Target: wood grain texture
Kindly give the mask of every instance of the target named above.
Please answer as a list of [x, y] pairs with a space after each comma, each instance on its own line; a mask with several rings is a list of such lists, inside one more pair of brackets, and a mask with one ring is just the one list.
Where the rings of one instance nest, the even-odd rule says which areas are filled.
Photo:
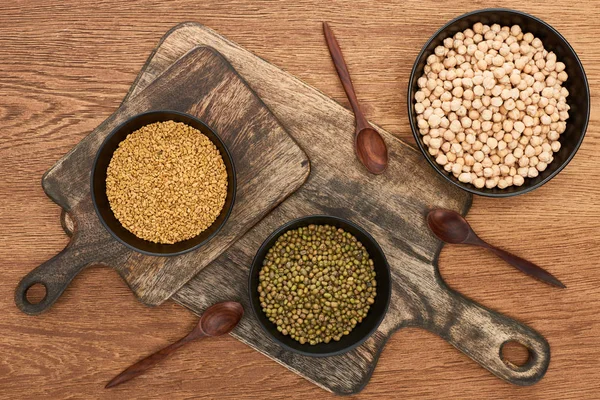
[[109, 382], [105, 387], [107, 389], [124, 383], [143, 374], [149, 369], [155, 366], [179, 349], [189, 343], [204, 338], [221, 336], [230, 333], [234, 327], [238, 324], [243, 315], [244, 311], [243, 307], [240, 303], [228, 301], [214, 304], [204, 310], [197, 325], [184, 337], [162, 349], [146, 357], [127, 368]]
[[454, 211], [442, 209], [434, 209], [427, 214], [427, 224], [432, 233], [447, 244], [472, 245], [486, 249], [505, 261], [509, 264], [522, 272], [547, 284], [560, 288], [565, 288], [567, 287], [554, 276], [544, 269], [531, 262], [490, 244], [480, 238], [464, 218], [464, 217]]
[[[259, 244], [277, 227], [300, 216], [315, 214], [333, 215], [354, 221], [369, 231], [380, 244], [388, 260], [392, 274], [392, 298], [387, 315], [377, 332], [357, 349], [339, 356], [322, 358], [302, 356], [283, 350], [264, 335], [253, 315], [249, 313], [232, 334], [237, 338], [320, 386], [337, 394], [355, 394], [367, 384], [383, 348], [392, 333], [403, 327], [416, 326], [427, 329], [439, 335], [499, 377], [515, 384], [530, 385], [542, 378], [549, 364], [550, 353], [547, 341], [530, 328], [469, 301], [447, 287], [439, 275], [436, 262], [442, 244], [427, 230], [425, 215], [430, 208], [451, 208], [465, 214], [471, 203], [471, 196], [448, 183], [433, 171], [415, 150], [381, 129], [380, 134], [387, 140], [392, 161], [384, 174], [375, 178], [368, 174], [353, 155], [353, 141], [354, 115], [316, 90], [199, 24], [187, 23], [174, 28], [164, 37], [144, 68], [136, 85], [150, 81], [146, 74], [161, 75], [162, 71], [196, 45], [210, 45], [222, 53], [247, 80], [307, 153], [313, 169], [307, 183], [258, 224], [190, 283], [174, 296], [175, 300], [198, 313], [211, 304], [230, 296], [249, 307], [247, 292], [248, 269]], [[500, 358], [501, 346], [509, 340], [519, 341], [531, 351], [531, 361], [520, 368], [511, 368]]]
[[323, 24], [323, 31], [326, 42], [341, 83], [355, 116], [356, 123], [354, 144], [357, 157], [363, 164], [368, 171], [374, 174], [380, 174], [384, 172], [388, 164], [388, 151], [384, 140], [375, 129], [373, 129], [362, 111], [354, 89], [348, 69], [341, 50], [333, 32], [326, 21]]
[[[96, 264], [109, 266], [117, 270], [142, 302], [152, 305], [160, 304], [215, 258], [270, 210], [302, 184], [308, 175], [310, 167], [307, 157], [287, 134], [262, 102], [243, 81], [222, 56], [211, 49], [205, 47], [193, 49], [163, 72], [160, 77], [135, 96], [127, 99], [115, 113], [83, 140], [43, 176], [42, 185], [47, 195], [67, 211], [73, 223], [63, 222], [64, 228], [72, 225], [76, 227], [70, 243], [62, 252], [27, 275], [20, 283], [15, 296], [18, 307], [29, 314], [37, 314], [46, 310], [56, 301], [73, 277], [84, 268]], [[178, 256], [166, 257], [149, 256], [134, 251], [121, 244], [103, 228], [92, 205], [89, 180], [93, 161], [102, 142], [113, 129], [134, 115], [151, 110], [175, 110], [197, 116], [218, 132], [232, 155], [237, 173], [236, 201], [227, 223], [215, 237], [198, 249]], [[34, 283], [43, 283], [48, 294], [39, 304], [32, 304], [25, 300], [26, 290]]]
[[[3, 228], [0, 243], [0, 313], [0, 398], [13, 399], [29, 398], [170, 399], [336, 398], [230, 337], [200, 342], [167, 360], [162, 367], [108, 393], [101, 388], [115, 374], [132, 363], [186, 334], [197, 320], [188, 310], [169, 302], [151, 309], [140, 304], [116, 273], [93, 267], [77, 278], [50, 312], [32, 319], [14, 307], [13, 292], [19, 278], [64, 247], [68, 240], [59, 224], [60, 209], [45, 196], [40, 185], [40, 176], [117, 108], [159, 38], [172, 26], [187, 19], [201, 22], [348, 106], [322, 36], [321, 21], [330, 20], [343, 47], [358, 95], [369, 118], [398, 137], [413, 143], [406, 114], [406, 87], [412, 63], [423, 43], [447, 20], [472, 9], [501, 5], [496, 2], [459, 0], [447, 5], [431, 0], [327, 2], [310, 0], [263, 2], [244, 0], [197, 3], [188, 0], [137, 2], [98, 0], [5, 2], [0, 5], [0, 121], [0, 167], [9, 173], [0, 174], [0, 220]], [[586, 138], [574, 161], [550, 183], [532, 193], [512, 199], [498, 200], [475, 197], [468, 219], [484, 239], [534, 261], [565, 280], [567, 291], [556, 291], [517, 273], [496, 257], [481, 250], [455, 246], [444, 246], [439, 261], [441, 273], [450, 286], [483, 304], [527, 323], [546, 336], [552, 348], [552, 361], [544, 380], [528, 388], [505, 384], [436, 336], [417, 328], [402, 329], [389, 340], [368, 386], [355, 399], [409, 398], [514, 399], [588, 399], [597, 397], [600, 317], [600, 292], [596, 259], [600, 258], [600, 228], [596, 158], [600, 149], [598, 93], [600, 87], [599, 12], [594, 1], [521, 2], [506, 0], [501, 6], [521, 9], [548, 21], [570, 41], [584, 63], [592, 89], [592, 117]]]
[[[337, 104], [291, 76], [263, 61], [201, 25], [188, 23], [174, 28], [164, 37], [144, 68], [131, 93], [143, 82], [149, 82], [148, 88], [156, 85], [146, 74], [154, 74], [159, 81], [168, 67], [180, 57], [189, 58], [189, 51], [197, 45], [210, 45], [222, 52], [252, 83], [261, 82], [255, 89], [288, 128], [291, 135], [308, 151], [315, 170], [306, 186], [281, 205], [275, 218], [268, 216], [248, 236], [263, 238], [279, 225], [299, 216], [298, 210], [310, 210], [307, 214], [329, 214], [351, 219], [372, 230], [377, 230], [384, 250], [390, 263], [394, 282], [393, 299], [386, 321], [370, 341], [353, 351], [341, 356], [318, 359], [298, 356], [281, 350], [277, 345], [266, 339], [250, 313], [234, 335], [246, 343], [322, 387], [339, 394], [357, 393], [366, 385], [386, 341], [397, 329], [408, 326], [419, 326], [438, 334], [498, 376], [515, 384], [530, 385], [542, 378], [548, 366], [550, 354], [547, 342], [539, 334], [527, 327], [472, 303], [446, 288], [434, 266], [441, 244], [427, 232], [424, 216], [430, 207], [454, 208], [464, 213], [470, 205], [471, 197], [442, 180], [423, 161], [413, 149], [381, 132], [390, 139], [391, 152], [397, 160], [383, 179], [372, 179], [360, 166], [356, 160], [349, 162], [352, 152], [352, 128], [354, 116]], [[186, 290], [174, 299], [199, 313], [226, 294], [247, 305], [246, 273], [257, 248], [247, 243], [255, 238], [242, 238], [230, 251], [236, 255], [237, 263], [229, 265], [217, 259], [204, 274], [195, 277], [194, 290]], [[510, 368], [500, 357], [501, 346], [511, 339], [528, 346], [532, 354], [531, 362], [520, 368]], [[345, 150], [333, 153], [329, 150], [336, 141], [346, 144]], [[324, 136], [319, 121], [330, 121]], [[419, 182], [428, 182], [430, 187], [419, 186]], [[243, 270], [241, 275], [233, 274], [232, 270]], [[346, 173], [354, 178], [345, 183]], [[223, 254], [223, 260], [230, 259], [229, 254]], [[321, 146], [326, 140], [330, 140], [329, 145]], [[264, 85], [273, 88], [266, 92]]]

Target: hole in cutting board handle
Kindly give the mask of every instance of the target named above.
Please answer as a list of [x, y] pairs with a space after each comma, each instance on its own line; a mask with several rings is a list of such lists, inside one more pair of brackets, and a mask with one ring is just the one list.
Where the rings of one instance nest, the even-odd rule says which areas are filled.
[[516, 370], [526, 369], [528, 365], [533, 361], [533, 355], [531, 350], [525, 345], [515, 340], [510, 340], [504, 343], [503, 343], [500, 349], [500, 357], [509, 368]]
[[47, 295], [47, 287], [42, 283], [34, 283], [26, 289], [25, 294], [25, 299], [29, 304], [34, 305], [41, 303], [45, 299]]

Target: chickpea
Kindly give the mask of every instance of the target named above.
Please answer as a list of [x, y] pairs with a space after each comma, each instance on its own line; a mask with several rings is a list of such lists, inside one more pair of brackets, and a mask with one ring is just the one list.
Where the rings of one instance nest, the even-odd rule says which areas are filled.
[[477, 188], [483, 188], [485, 185], [486, 180], [484, 178], [480, 177], [479, 177], [472, 181], [473, 185]]
[[497, 147], [498, 143], [498, 142], [495, 138], [491, 137], [492, 138], [488, 138], [488, 140], [486, 142], [490, 149], [495, 149]]
[[457, 120], [453, 120], [450, 124], [449, 128], [452, 132], [456, 133], [460, 132], [462, 128], [461, 123]]
[[546, 170], [548, 164], [545, 162], [539, 161], [536, 167], [538, 171], [542, 172]]
[[557, 77], [558, 81], [563, 82], [565, 82], [568, 78], [568, 76], [566, 72], [564, 71], [560, 71], [562, 72], [559, 72]]
[[436, 157], [436, 162], [441, 165], [446, 165], [448, 162], [447, 156], [444, 154], [438, 154], [437, 159]]
[[440, 138], [431, 138], [428, 145], [429, 147], [435, 149], [439, 149], [441, 146], [442, 142]]
[[517, 159], [516, 158], [514, 154], [515, 153], [510, 153], [505, 157], [504, 161], [505, 165], [509, 166], [509, 167], [514, 165]]
[[[536, 136], [540, 134], [538, 133], [536, 134], [534, 129], [534, 136], [530, 140], [530, 144], [535, 147], [540, 147], [540, 151], [541, 149], [541, 145], [543, 140], [540, 136]], [[537, 153], [537, 150], [536, 151]]]
[[551, 156], [549, 152], [547, 151], [542, 151], [538, 157], [541, 163], [542, 162], [546, 163], [550, 162]]
[[513, 184], [516, 186], [522, 186], [524, 182], [524, 179], [522, 175], [515, 175], [513, 178]]
[[499, 189], [504, 189], [509, 186], [508, 185], [507, 181], [503, 179], [500, 179], [497, 185]]
[[432, 94], [437, 98], [439, 98], [444, 92], [444, 88], [441, 86], [436, 86], [433, 91]]
[[458, 163], [454, 163], [452, 167], [452, 173], [456, 176], [458, 176], [462, 171], [462, 165]]
[[462, 174], [461, 172], [458, 178], [459, 181], [465, 183], [471, 183], [472, 179], [471, 174], [467, 172], [463, 172]]
[[[428, 123], [429, 127], [434, 128], [438, 127], [440, 125], [441, 119], [438, 115], [432, 112], [431, 112], [428, 118]], [[425, 117], [426, 117], [425, 113], [424, 116]]]
[[464, 157], [465, 165], [471, 167], [475, 164], [475, 160], [473, 156], [470, 154], [468, 154]]
[[524, 152], [525, 156], [530, 157], [534, 156], [535, 154], [535, 149], [529, 144], [528, 144], [525, 149]]
[[534, 167], [530, 167], [528, 168], [527, 177], [532, 178], [536, 177], [539, 175], [539, 171]]
[[[473, 155], [474, 159], [478, 162], [482, 162], [484, 160], [485, 156], [485, 155], [480, 149], [479, 151], [475, 151]], [[479, 143], [481, 143], [480, 141]]]
[[414, 110], [422, 140], [437, 163], [460, 180], [480, 188], [519, 186], [524, 183], [524, 178], [530, 178], [545, 170], [553, 158], [553, 153], [560, 150], [559, 136], [566, 130], [566, 121], [569, 117], [568, 92], [561, 84], [568, 79], [564, 63], [557, 60], [556, 54], [545, 49], [541, 40], [530, 33], [523, 32], [517, 24], [511, 27], [494, 24], [490, 26], [479, 23], [444, 40], [443, 45], [437, 46], [427, 58], [424, 74], [417, 81]]
[[487, 77], [488, 78], [484, 78], [483, 83], [483, 88], [485, 89], [489, 89], [491, 90], [496, 84], [496, 82], [492, 75]]
[[490, 189], [494, 188], [497, 184], [495, 180], [493, 179], [487, 179], [485, 182], [485, 187], [489, 189]]

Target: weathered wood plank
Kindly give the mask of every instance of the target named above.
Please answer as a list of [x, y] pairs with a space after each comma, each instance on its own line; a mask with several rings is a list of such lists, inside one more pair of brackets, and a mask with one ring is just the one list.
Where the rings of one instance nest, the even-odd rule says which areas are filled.
[[[174, 296], [175, 300], [198, 313], [214, 302], [232, 298], [241, 302], [249, 309], [246, 284], [247, 271], [255, 251], [272, 230], [290, 219], [309, 214], [331, 214], [350, 219], [365, 227], [382, 246], [391, 265], [394, 282], [390, 311], [376, 334], [357, 349], [343, 355], [321, 359], [297, 355], [283, 350], [265, 336], [252, 315], [247, 314], [234, 333], [235, 337], [316, 384], [337, 394], [347, 394], [359, 392], [368, 382], [383, 348], [391, 334], [405, 326], [418, 326], [436, 333], [498, 376], [515, 384], [532, 384], [542, 378], [549, 364], [549, 347], [544, 338], [530, 328], [472, 302], [446, 287], [437, 270], [437, 257], [442, 245], [428, 231], [422, 214], [430, 207], [452, 208], [466, 214], [472, 198], [439, 178], [415, 150], [381, 130], [388, 144], [390, 159], [389, 169], [381, 176], [369, 176], [354, 156], [352, 148], [353, 117], [351, 113], [319, 92], [203, 26], [196, 24], [183, 24], [166, 35], [133, 87], [131, 93], [148, 84], [176, 59], [197, 44], [211, 45], [223, 53], [274, 112], [311, 158], [312, 173], [307, 183], [271, 213]], [[517, 340], [527, 345], [537, 360], [518, 371], [509, 368], [499, 356], [501, 344], [509, 340]]]
[[[60, 295], [68, 283], [81, 269], [94, 264], [108, 265], [116, 269], [144, 304], [160, 304], [215, 258], [268, 212], [303, 183], [309, 172], [309, 164], [305, 154], [286, 133], [264, 104], [240, 78], [223, 57], [209, 48], [199, 48], [191, 51], [177, 62], [143, 91], [125, 101], [120, 108], [45, 174], [42, 183], [47, 194], [70, 214], [77, 232], [64, 251], [26, 276], [17, 290], [16, 299], [18, 306], [27, 312], [38, 313], [47, 309]], [[94, 157], [104, 138], [117, 126], [131, 116], [150, 110], [171, 110], [182, 111], [197, 116], [218, 132], [230, 150], [236, 167], [238, 184], [235, 204], [229, 219], [221, 231], [205, 245], [194, 251], [174, 257], [154, 257], [135, 252], [119, 243], [103, 229], [91, 204], [89, 177]], [[23, 293], [30, 283], [41, 282], [47, 287], [48, 295], [40, 304], [32, 305], [24, 300]], [[64, 222], [65, 227], [73, 225], [72, 221]]]
[[[169, 301], [151, 309], [138, 302], [118, 274], [103, 268], [91, 268], [76, 278], [50, 312], [33, 318], [18, 311], [11, 296], [21, 276], [63, 248], [68, 240], [58, 223], [60, 209], [45, 196], [40, 185], [40, 176], [117, 108], [159, 38], [176, 23], [189, 20], [200, 21], [347, 106], [347, 102], [322, 37], [321, 21], [330, 20], [342, 45], [361, 101], [370, 119], [408, 143], [414, 143], [406, 115], [406, 85], [412, 63], [424, 41], [447, 20], [476, 8], [499, 6], [497, 2], [457, 0], [445, 8], [432, 0], [327, 2], [311, 0], [264, 2], [248, 0], [198, 2], [189, 0], [130, 2], [108, 0], [4, 2], [0, 6], [0, 95], [0, 167], [0, 221], [3, 227], [0, 251], [0, 310], [1, 314], [0, 399], [64, 399], [68, 398], [121, 399], [258, 399], [339, 399], [238, 341], [226, 338], [198, 342], [147, 374], [114, 391], [103, 390], [105, 383], [123, 368], [186, 334], [198, 319], [186, 309]], [[569, 289], [558, 292], [519, 273], [485, 251], [463, 246], [444, 246], [439, 261], [441, 275], [454, 288], [485, 305], [523, 321], [543, 333], [552, 346], [552, 360], [546, 376], [537, 384], [526, 388], [504, 383], [435, 335], [416, 328], [403, 329], [388, 341], [368, 386], [355, 398], [366, 399], [531, 399], [591, 399], [597, 396], [600, 350], [600, 291], [596, 261], [600, 256], [600, 204], [598, 200], [597, 155], [600, 150], [600, 106], [600, 54], [594, 38], [600, 33], [599, 12], [596, 1], [566, 2], [504, 0], [502, 6], [529, 12], [553, 25], [569, 40], [583, 61], [592, 89], [592, 117], [585, 141], [571, 164], [547, 185], [525, 196], [502, 200], [475, 197], [468, 220], [484, 238], [539, 263], [566, 280]]]

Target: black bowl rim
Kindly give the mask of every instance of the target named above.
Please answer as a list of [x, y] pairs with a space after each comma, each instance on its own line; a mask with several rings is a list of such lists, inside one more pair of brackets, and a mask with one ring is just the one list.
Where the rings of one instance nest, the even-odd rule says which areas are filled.
[[[343, 354], [354, 349], [362, 344], [376, 332], [388, 312], [391, 301], [392, 289], [392, 285], [391, 270], [384, 252], [377, 241], [372, 236], [372, 235], [359, 225], [345, 218], [330, 215], [320, 214], [315, 214], [294, 219], [282, 225], [273, 231], [263, 242], [255, 254], [249, 271], [248, 282], [249, 300], [251, 308], [260, 326], [269, 336], [276, 343], [285, 349], [295, 353], [316, 358], [332, 356]], [[253, 300], [255, 294], [252, 289], [252, 279], [254, 270], [260, 266], [258, 262], [258, 256], [272, 239], [286, 232], [293, 225], [302, 222], [306, 222], [310, 225], [310, 221], [318, 218], [327, 219], [344, 223], [353, 227], [366, 236], [383, 257], [385, 270], [386, 268], [388, 282], [390, 283], [384, 309], [380, 316], [371, 330], [366, 333], [361, 339], [351, 345], [336, 351], [320, 353], [316, 353], [306, 352], [289, 346], [281, 341], [263, 324], [258, 316], [263, 310], [256, 310]]]
[[[237, 188], [236, 170], [233, 158], [227, 146], [215, 130], [198, 118], [190, 114], [174, 110], [152, 110], [134, 115], [128, 118], [112, 130], [110, 134], [106, 137], [98, 149], [92, 166], [90, 178], [90, 192], [95, 212], [104, 228], [119, 242], [131, 249], [139, 253], [152, 256], [168, 257], [181, 255], [197, 249], [205, 244], [219, 233], [229, 218], [236, 200]], [[136, 247], [128, 243], [122, 239], [107, 225], [102, 216], [96, 201], [93, 181], [98, 161], [102, 150], [109, 140], [127, 124], [134, 119], [153, 114], [173, 114], [192, 119], [197, 123], [203, 126], [213, 134], [225, 151], [225, 155], [231, 163], [232, 169], [232, 176], [230, 182], [233, 186], [231, 203], [228, 209], [222, 222], [213, 233], [201, 242], [187, 249], [176, 252], [168, 253], [160, 253], [143, 250]]]
[[[566, 39], [554, 28], [549, 24], [537, 17], [521, 11], [505, 8], [487, 8], [472, 11], [461, 15], [453, 19], [446, 23], [433, 34], [426, 42], [417, 56], [410, 74], [407, 98], [409, 121], [412, 132], [416, 142], [419, 148], [430, 165], [442, 176], [449, 182], [463, 190], [478, 195], [495, 198], [502, 198], [516, 196], [530, 192], [540, 187], [552, 179], [565, 168], [574, 157], [582, 143], [588, 128], [590, 116], [591, 104], [589, 83], [583, 65], [574, 49]], [[422, 142], [419, 132], [413, 120], [414, 114], [412, 105], [413, 99], [412, 93], [414, 76], [417, 72], [417, 66], [420, 60], [424, 55], [427, 48], [446, 28], [464, 18], [487, 12], [506, 12], [526, 17], [537, 21], [558, 36], [572, 53], [577, 64], [583, 73], [583, 81], [586, 91], [587, 103], [586, 118], [583, 128], [582, 134], [570, 154], [556, 170], [543, 180], [534, 185], [527, 186], [520, 190], [512, 193], [504, 192], [493, 193], [485, 189], [478, 189], [471, 185], [461, 183], [452, 179], [446, 172], [441, 170], [435, 162], [428, 155], [427, 150]]]

